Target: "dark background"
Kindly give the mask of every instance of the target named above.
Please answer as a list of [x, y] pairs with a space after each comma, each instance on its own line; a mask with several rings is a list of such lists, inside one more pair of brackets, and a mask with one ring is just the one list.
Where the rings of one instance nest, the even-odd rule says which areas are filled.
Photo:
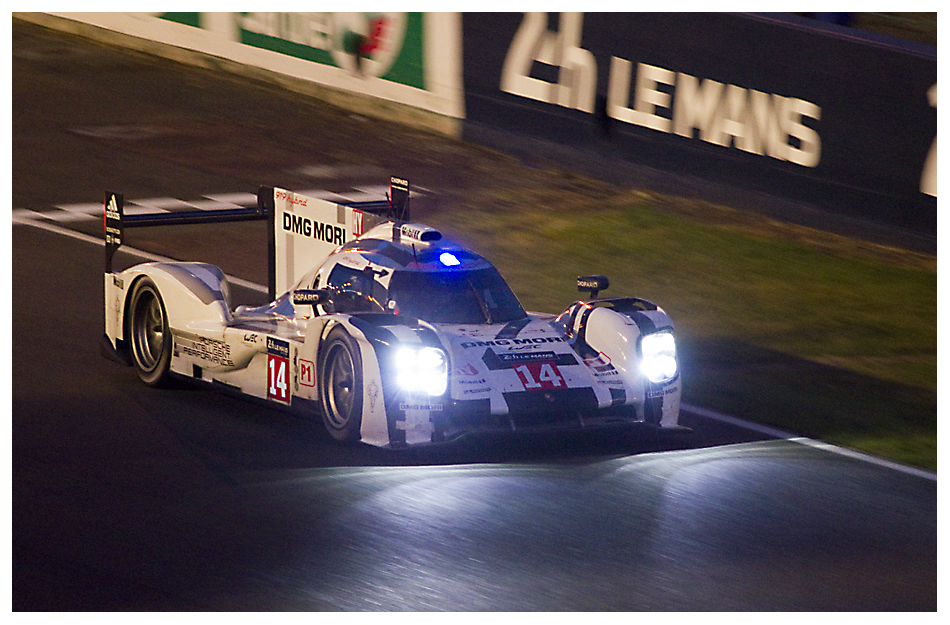
[[[633, 63], [632, 88], [638, 62], [746, 88], [805, 100], [821, 107], [821, 120], [805, 120], [821, 137], [821, 158], [817, 167], [811, 168], [613, 120], [605, 125], [604, 117], [505, 93], [499, 89], [502, 65], [521, 20], [522, 13], [466, 13], [463, 19], [466, 104], [465, 139], [498, 147], [524, 145], [527, 138], [558, 144], [549, 154], [574, 163], [588, 163], [588, 172], [607, 176], [613, 161], [625, 161], [808, 203], [852, 217], [869, 219], [936, 237], [936, 199], [919, 191], [924, 162], [936, 135], [937, 108], [930, 106], [927, 93], [937, 78], [936, 47], [861, 33], [787, 15], [660, 13], [584, 13], [581, 47], [593, 53], [597, 63], [597, 95], [606, 98], [611, 55]], [[531, 76], [557, 82], [557, 68], [536, 63]], [[549, 14], [549, 31], [558, 29], [558, 14]]]

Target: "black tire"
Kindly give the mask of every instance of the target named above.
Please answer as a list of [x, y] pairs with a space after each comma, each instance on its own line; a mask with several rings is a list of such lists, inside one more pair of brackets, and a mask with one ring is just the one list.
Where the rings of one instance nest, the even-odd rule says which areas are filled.
[[172, 350], [172, 338], [169, 328], [167, 314], [162, 299], [156, 286], [149, 278], [143, 278], [137, 282], [129, 302], [127, 337], [134, 367], [140, 379], [148, 385], [156, 387], [165, 386], [170, 380], [169, 370]]
[[362, 367], [359, 349], [355, 341], [340, 327], [331, 331], [321, 350], [319, 361], [319, 372], [321, 407], [323, 422], [330, 435], [338, 441], [349, 442], [359, 441], [362, 415]]

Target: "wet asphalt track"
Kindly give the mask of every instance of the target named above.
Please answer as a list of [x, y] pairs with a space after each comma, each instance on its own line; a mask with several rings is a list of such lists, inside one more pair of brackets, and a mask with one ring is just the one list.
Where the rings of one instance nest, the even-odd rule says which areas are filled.
[[[548, 437], [541, 440], [487, 439], [411, 454], [333, 444], [313, 422], [230, 397], [191, 388], [157, 392], [138, 383], [133, 372], [100, 357], [97, 344], [102, 331], [102, 247], [25, 224], [12, 226], [13, 604], [14, 610], [935, 610], [937, 605], [937, 481], [693, 418], [697, 433], [689, 448], [654, 452], [638, 437]], [[309, 127], [315, 113], [295, 119], [296, 108], [263, 91], [245, 95], [240, 86], [45, 33], [13, 22], [13, 207], [45, 212], [58, 205], [99, 201], [104, 188], [122, 189], [128, 197], [195, 196], [212, 191], [253, 191], [263, 176], [289, 178], [288, 187], [322, 183], [347, 187], [362, 181], [352, 168], [340, 179], [299, 179], [306, 164], [292, 145], [266, 137]], [[136, 234], [130, 244], [160, 254], [214, 261], [231, 274], [262, 283], [259, 223]], [[101, 128], [166, 128], [187, 118], [207, 141], [169, 141], [145, 148], [102, 135]], [[344, 116], [327, 142], [352, 133], [351, 146], [373, 142], [374, 124]], [[216, 147], [221, 128], [229, 128], [229, 142], [259, 142], [260, 149], [225, 155]], [[254, 110], [275, 111], [280, 128], [242, 123]], [[44, 224], [99, 235], [98, 220], [51, 222]], [[417, 179], [438, 180], [438, 163], [408, 162]], [[325, 145], [319, 161], [333, 163], [333, 152]], [[242, 291], [240, 298], [257, 302], [261, 295]]]

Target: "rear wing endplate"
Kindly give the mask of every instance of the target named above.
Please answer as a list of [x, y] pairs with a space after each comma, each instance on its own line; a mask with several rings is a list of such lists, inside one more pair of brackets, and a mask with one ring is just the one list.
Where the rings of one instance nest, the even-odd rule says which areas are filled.
[[404, 179], [392, 176], [388, 200], [338, 203], [307, 196], [277, 187], [261, 186], [258, 192], [256, 207], [168, 213], [125, 214], [123, 195], [107, 191], [104, 202], [105, 273], [113, 273], [113, 257], [123, 242], [126, 228], [255, 220], [269, 220], [268, 254], [269, 296], [273, 299], [293, 286], [302, 275], [320, 262], [339, 246], [354, 239], [385, 219], [404, 221], [409, 219], [409, 182]]

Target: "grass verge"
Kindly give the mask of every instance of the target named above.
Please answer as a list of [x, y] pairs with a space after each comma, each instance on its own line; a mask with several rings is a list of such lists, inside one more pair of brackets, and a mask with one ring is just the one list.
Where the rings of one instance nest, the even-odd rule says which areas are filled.
[[709, 204], [642, 193], [611, 190], [593, 183], [582, 192], [524, 182], [519, 186], [498, 185], [457, 199], [462, 204], [429, 220], [480, 251], [498, 266], [528, 309], [558, 312], [577, 297], [576, 275], [600, 273], [610, 276], [611, 288], [605, 295], [635, 295], [655, 301], [671, 315], [677, 325], [684, 378], [684, 401], [783, 429], [936, 471], [936, 376], [937, 286], [935, 258], [869, 244]]

